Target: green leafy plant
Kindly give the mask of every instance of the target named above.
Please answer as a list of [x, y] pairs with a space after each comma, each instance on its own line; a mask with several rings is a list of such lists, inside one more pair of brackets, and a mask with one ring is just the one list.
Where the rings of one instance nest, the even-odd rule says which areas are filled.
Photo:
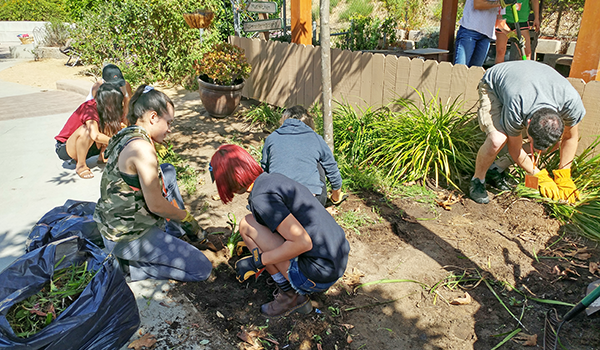
[[134, 85], [162, 80], [174, 83], [183, 83], [184, 87], [194, 88], [197, 83], [191, 68], [194, 61], [199, 58], [215, 43], [224, 39], [230, 32], [222, 33], [220, 29], [221, 22], [220, 11], [230, 10], [231, 6], [226, 6], [217, 0], [206, 0], [202, 6], [217, 8], [212, 26], [215, 30], [206, 30], [200, 42], [198, 29], [189, 28], [182, 15], [194, 11], [198, 6], [198, 2], [191, 0], [155, 0], [151, 1], [139, 0], [123, 0], [121, 1], [98, 1], [92, 9], [86, 10], [72, 32], [73, 46], [78, 52], [83, 63], [96, 66], [98, 75], [104, 62], [113, 63], [120, 67], [127, 81]]
[[242, 238], [239, 232], [239, 228], [237, 226], [236, 216], [232, 213], [228, 213], [227, 218], [228, 216], [228, 223], [231, 227], [231, 234], [227, 241], [226, 245], [229, 253], [229, 257], [233, 257], [236, 252], [237, 243], [242, 241]]
[[350, 210], [345, 212], [340, 215], [338, 220], [341, 226], [346, 229], [353, 230], [356, 234], [361, 235], [359, 228], [370, 224], [375, 223], [369, 216], [366, 212], [362, 212], [359, 208], [355, 210]]
[[396, 41], [396, 23], [394, 19], [388, 18], [382, 21], [378, 19], [374, 19], [368, 15], [353, 15], [351, 18], [351, 24], [347, 31], [348, 33], [346, 38], [335, 41], [335, 47], [343, 49], [354, 50], [373, 50], [379, 48], [386, 48], [389, 44]]
[[387, 170], [389, 176], [396, 182], [404, 182], [421, 180], [429, 176], [433, 176], [437, 187], [440, 178], [445, 179], [448, 183], [457, 188], [455, 181], [461, 182], [460, 174], [473, 172], [477, 150], [482, 141], [477, 139], [481, 135], [471, 113], [460, 111], [461, 103], [456, 99], [447, 105], [442, 104], [437, 95], [433, 96], [428, 100], [423, 93], [417, 91], [422, 107], [410, 100], [399, 100], [395, 102], [403, 109], [387, 118], [380, 121], [375, 125], [378, 137], [375, 141], [376, 147], [369, 157], [368, 162]]
[[190, 195], [196, 192], [198, 181], [198, 175], [196, 170], [192, 167], [177, 153], [173, 149], [173, 145], [167, 141], [166, 144], [167, 152], [164, 156], [158, 155], [159, 164], [170, 163], [175, 167], [177, 175], [178, 185]]
[[53, 19], [44, 25], [44, 27], [46, 34], [45, 41], [45, 45], [51, 47], [59, 47], [65, 45], [70, 35], [69, 30], [69, 26], [61, 20]]
[[69, 20], [69, 14], [65, 7], [66, 0], [62, 0], [7, 0], [0, 2], [0, 21], [46, 21], [52, 19]]
[[371, 15], [373, 11], [373, 5], [371, 2], [362, 0], [347, 0], [348, 7], [339, 15], [340, 20], [350, 20], [352, 16], [357, 15], [366, 17]]
[[251, 67], [247, 61], [243, 49], [228, 43], [221, 42], [215, 45], [203, 55], [201, 60], [194, 62], [193, 67], [197, 75], [208, 82], [218, 85], [233, 85], [238, 84], [248, 77], [251, 71]]
[[[54, 271], [52, 278], [43, 286], [39, 292], [13, 305], [7, 313], [6, 318], [16, 335], [24, 338], [29, 337], [37, 333], [47, 326], [72, 304], [75, 299], [80, 295], [95, 275], [94, 271], [88, 271], [87, 266], [87, 261], [82, 264], [69, 266], [69, 267]], [[63, 261], [64, 257], [55, 265], [57, 266]]]
[[270, 132], [278, 128], [282, 113], [283, 109], [276, 107], [272, 107], [264, 102], [259, 105], [254, 107], [246, 113], [245, 120], [252, 126], [258, 126], [264, 129], [268, 132]]

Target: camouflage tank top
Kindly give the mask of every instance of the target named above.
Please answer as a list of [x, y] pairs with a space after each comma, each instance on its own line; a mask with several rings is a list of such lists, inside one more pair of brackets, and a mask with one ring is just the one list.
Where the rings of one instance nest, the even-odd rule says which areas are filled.
[[[152, 143], [151, 139], [146, 131], [138, 126], [131, 126], [122, 130], [111, 138], [105, 152], [107, 163], [101, 179], [101, 194], [95, 209], [93, 218], [97, 222], [99, 230], [104, 237], [112, 241], [129, 241], [140, 237], [152, 227], [157, 226], [161, 228], [164, 224], [164, 219], [150, 212], [146, 203], [141, 189], [134, 188], [128, 185], [122, 177], [118, 167], [119, 154], [129, 141], [136, 138], [140, 138]], [[162, 179], [159, 180], [162, 188]], [[160, 177], [161, 172], [158, 171]]]

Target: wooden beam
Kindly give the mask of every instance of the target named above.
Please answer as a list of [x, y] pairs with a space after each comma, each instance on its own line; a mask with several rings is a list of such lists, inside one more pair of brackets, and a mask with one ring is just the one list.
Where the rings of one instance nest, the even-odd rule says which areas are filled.
[[451, 52], [448, 54], [444, 54], [441, 59], [445, 61], [453, 62], [452, 61], [454, 49], [454, 36], [456, 23], [458, 0], [443, 0], [441, 20], [440, 32], [438, 48], [448, 50]]
[[584, 7], [579, 34], [578, 34], [576, 47], [574, 56], [570, 71], [570, 77], [576, 78], [580, 78], [587, 82], [594, 80], [600, 80], [598, 73], [598, 69], [600, 69], [600, 20], [600, 1], [586, 1]]
[[312, 45], [312, 23], [311, 4], [311, 0], [291, 0], [291, 25], [292, 35], [291, 39], [292, 43], [310, 45]]

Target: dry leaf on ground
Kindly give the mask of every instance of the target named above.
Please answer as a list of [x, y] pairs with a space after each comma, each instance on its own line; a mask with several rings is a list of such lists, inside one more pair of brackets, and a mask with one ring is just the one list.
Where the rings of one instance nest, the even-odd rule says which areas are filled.
[[135, 340], [128, 345], [128, 349], [141, 350], [145, 347], [146, 349], [150, 349], [154, 346], [157, 341], [154, 335], [150, 334], [151, 333], [146, 333], [140, 338], [136, 340]]
[[472, 302], [472, 298], [466, 291], [463, 297], [456, 298], [450, 302], [450, 304], [455, 305], [466, 305], [471, 303]]
[[599, 264], [595, 262], [590, 262], [589, 267], [589, 272], [592, 274], [594, 274], [600, 270], [599, 268]]
[[536, 347], [537, 345], [537, 339], [538, 335], [536, 334], [530, 335], [523, 333], [519, 333], [514, 339], [522, 343], [523, 346], [527, 346]]

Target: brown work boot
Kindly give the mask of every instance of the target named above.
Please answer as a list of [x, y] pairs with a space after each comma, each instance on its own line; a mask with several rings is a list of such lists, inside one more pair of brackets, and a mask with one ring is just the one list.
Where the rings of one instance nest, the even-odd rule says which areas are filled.
[[261, 306], [261, 311], [264, 316], [269, 317], [278, 317], [287, 316], [295, 312], [306, 314], [310, 313], [312, 310], [312, 306], [308, 297], [297, 293], [293, 290], [285, 292], [282, 291], [278, 288], [274, 294], [275, 300]]

